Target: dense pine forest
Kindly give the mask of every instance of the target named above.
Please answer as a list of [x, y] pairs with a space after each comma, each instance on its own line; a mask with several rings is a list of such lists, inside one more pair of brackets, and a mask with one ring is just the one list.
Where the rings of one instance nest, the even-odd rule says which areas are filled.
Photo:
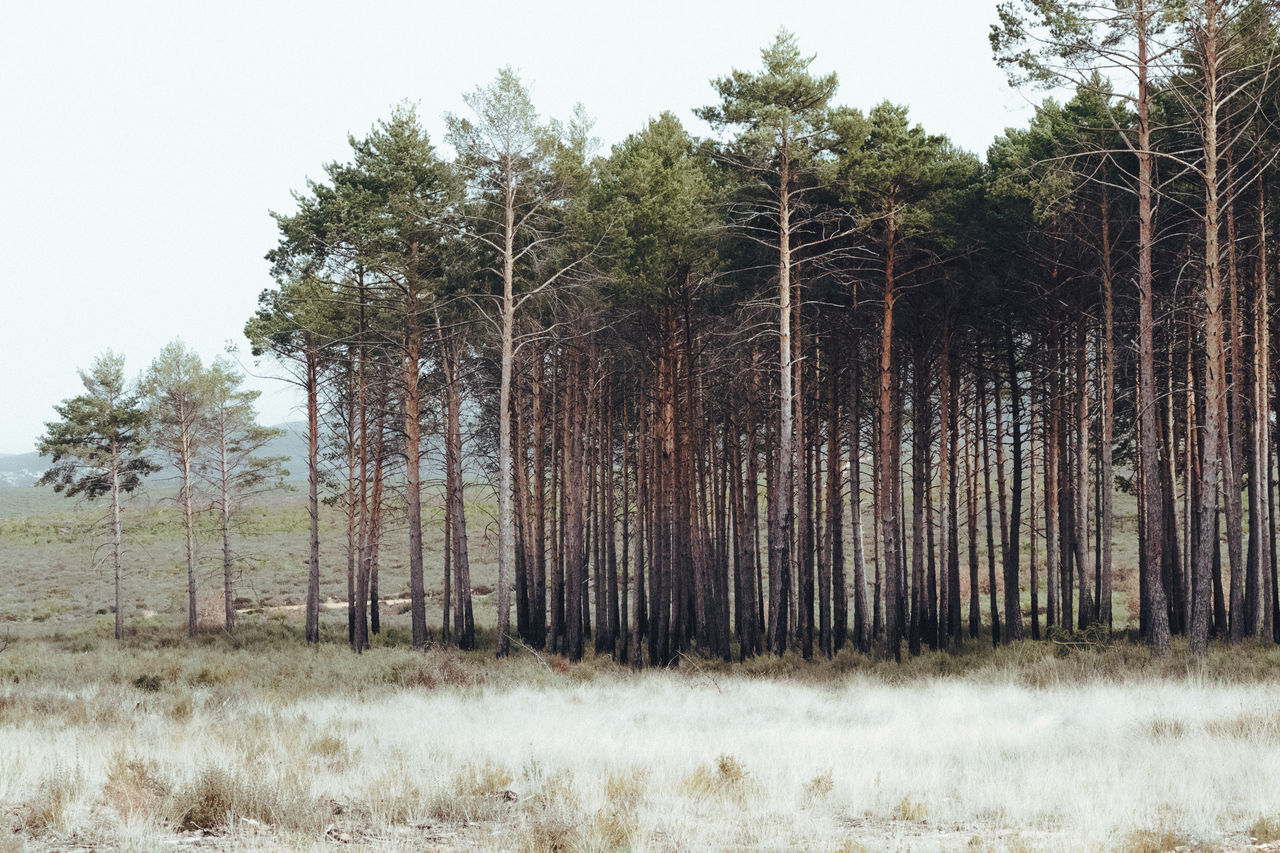
[[[1043, 102], [1029, 126], [1009, 129], [980, 157], [913, 123], [906, 106], [884, 102], [866, 112], [838, 105], [837, 84], [785, 29], [761, 54], [760, 66], [714, 79], [709, 104], [696, 111], [715, 135], [697, 139], [672, 112], [655, 117], [609, 152], [598, 151], [585, 110], [563, 121], [541, 119], [519, 74], [508, 68], [469, 94], [438, 149], [410, 105], [397, 107], [296, 195], [296, 211], [276, 214], [280, 243], [268, 256], [275, 281], [245, 329], [256, 350], [305, 391], [310, 454], [311, 553], [306, 636], [319, 641], [319, 501], [330, 500], [345, 512], [349, 641], [358, 652], [378, 629], [378, 552], [387, 535], [408, 536], [412, 642], [426, 643], [429, 618], [446, 642], [475, 646], [468, 544], [477, 524], [497, 527], [499, 656], [515, 643], [581, 658], [586, 644], [634, 665], [670, 665], [691, 651], [726, 658], [799, 651], [828, 657], [846, 645], [886, 655], [1130, 628], [1159, 653], [1179, 634], [1201, 655], [1210, 639], [1280, 638], [1274, 515], [1280, 386], [1273, 379], [1280, 133], [1280, 35], [1274, 3], [1211, 0], [1093, 3], [1026, 0], [1001, 4], [991, 46], [1013, 83]], [[423, 555], [421, 455], [428, 439], [446, 447], [446, 549]], [[485, 477], [496, 488], [497, 519], [469, 517], [466, 490]], [[428, 615], [423, 575], [443, 563], [444, 611]], [[1137, 498], [1137, 530], [1116, 527], [1116, 500]]]

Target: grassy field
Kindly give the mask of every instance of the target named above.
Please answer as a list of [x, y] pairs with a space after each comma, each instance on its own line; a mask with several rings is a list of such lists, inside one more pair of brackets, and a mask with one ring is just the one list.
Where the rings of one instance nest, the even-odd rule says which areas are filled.
[[[48, 489], [0, 487], [0, 628], [46, 623], [66, 629], [83, 629], [110, 611], [112, 579], [101, 521], [106, 505], [67, 500]], [[249, 505], [236, 531], [237, 593], [247, 607], [283, 608], [303, 604], [307, 570], [307, 513], [304, 486], [268, 495]], [[173, 487], [153, 486], [130, 501], [123, 516], [126, 533], [125, 588], [126, 619], [168, 618], [176, 625], [185, 624], [186, 590], [185, 556], [181, 514], [173, 499]], [[467, 519], [477, 624], [495, 625], [496, 549], [496, 505], [487, 486], [468, 488]], [[1116, 509], [1114, 609], [1118, 629], [1136, 621], [1136, 505], [1131, 497], [1118, 496]], [[345, 518], [339, 507], [321, 506], [321, 596], [332, 605], [346, 602]], [[438, 628], [443, 584], [443, 507], [437, 493], [424, 491], [424, 552], [429, 621]], [[405, 599], [409, 590], [407, 536], [392, 507], [381, 551], [380, 594], [383, 599]], [[199, 606], [202, 623], [221, 624], [221, 553], [216, 531], [206, 522], [199, 538]], [[987, 606], [986, 548], [981, 545], [979, 578], [984, 620]], [[385, 614], [393, 630], [408, 621], [393, 607]], [[967, 619], [968, 567], [962, 554], [962, 594]], [[346, 630], [336, 610], [325, 626], [335, 632]], [[1023, 578], [1022, 606], [1029, 621], [1030, 596]], [[1042, 541], [1039, 546], [1042, 586], [1044, 553]], [[864, 530], [871, 531], [872, 518], [864, 517]], [[1025, 555], [1030, 545], [1025, 535], [1021, 544]]]
[[1161, 661], [1126, 643], [1078, 651], [1041, 643], [994, 650], [980, 644], [957, 656], [927, 654], [900, 667], [845, 652], [830, 663], [768, 658], [737, 666], [690, 661], [678, 669], [635, 673], [593, 656], [578, 664], [522, 651], [507, 661], [435, 648], [423, 653], [381, 644], [358, 658], [335, 643], [305, 649], [287, 616], [249, 616], [236, 641], [211, 631], [189, 642], [168, 625], [144, 624], [118, 648], [103, 630], [14, 640], [0, 655], [0, 849], [321, 849], [338, 844], [378, 850], [1100, 850], [1245, 849], [1280, 837], [1280, 653], [1273, 648], [1215, 649], [1206, 664], [1190, 664], [1182, 647]]
[[[305, 582], [305, 499], [301, 491], [275, 495], [251, 507], [236, 542], [245, 562], [237, 587], [249, 606], [235, 638], [220, 632], [218, 549], [206, 543], [200, 572], [206, 629], [195, 639], [185, 637], [182, 537], [178, 512], [158, 489], [129, 507], [128, 637], [111, 641], [110, 572], [95, 567], [91, 523], [100, 508], [67, 501], [39, 489], [0, 491], [0, 853], [15, 850], [315, 849], [597, 851], [752, 850], [1163, 850], [1280, 849], [1280, 651], [1271, 646], [1213, 647], [1206, 662], [1190, 661], [1182, 644], [1163, 660], [1118, 637], [1082, 644], [1051, 642], [993, 649], [984, 641], [894, 664], [845, 651], [829, 662], [767, 657], [736, 665], [685, 657], [676, 669], [638, 673], [590, 655], [581, 664], [518, 647], [510, 660], [493, 660], [491, 631], [481, 630], [482, 650], [408, 649], [406, 613], [393, 605], [371, 651], [356, 657], [345, 646], [345, 609], [324, 610], [322, 644], [305, 647], [298, 608]], [[478, 622], [492, 626], [492, 508], [478, 487], [469, 514]], [[325, 508], [322, 595], [337, 604], [346, 592], [341, 513]], [[389, 600], [407, 595], [406, 559], [394, 526], [384, 552], [382, 594]], [[427, 566], [432, 617], [439, 608], [440, 507], [427, 505]], [[1123, 540], [1116, 561], [1122, 579], [1132, 570]]]
[[[99, 522], [106, 505], [68, 500], [47, 489], [0, 489], [0, 626], [23, 630], [33, 624], [70, 630], [83, 630], [108, 613], [113, 582], [105, 536]], [[246, 509], [232, 540], [237, 559], [236, 593], [246, 607], [290, 607], [304, 602], [307, 576], [307, 513], [305, 489], [299, 488], [259, 498]], [[175, 625], [184, 623], [186, 602], [185, 542], [181, 514], [168, 488], [153, 488], [129, 501], [123, 519], [126, 536], [124, 592], [126, 619], [168, 619]], [[483, 624], [493, 624], [493, 606], [489, 601], [496, 582], [496, 536], [486, 536], [493, 512], [491, 501], [475, 500], [467, 507], [477, 611]], [[339, 508], [321, 506], [321, 598], [333, 603], [346, 600], [345, 518]], [[199, 536], [199, 607], [202, 624], [220, 625], [222, 602], [221, 542], [207, 518]], [[407, 538], [392, 511], [381, 556], [380, 595], [386, 599], [405, 598], [409, 591]], [[429, 494], [424, 504], [424, 534], [430, 612], [437, 624], [442, 586], [443, 506]], [[393, 630], [402, 621], [393, 607], [386, 613]], [[339, 613], [330, 621], [333, 632], [346, 630]]]

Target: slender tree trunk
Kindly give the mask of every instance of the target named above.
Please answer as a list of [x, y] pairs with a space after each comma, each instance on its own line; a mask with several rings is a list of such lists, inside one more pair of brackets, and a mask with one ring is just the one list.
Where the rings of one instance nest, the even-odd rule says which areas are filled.
[[899, 620], [900, 596], [899, 586], [898, 511], [894, 499], [894, 481], [899, 477], [898, 460], [893, 452], [895, 446], [894, 419], [896, 376], [893, 354], [895, 292], [896, 228], [894, 204], [891, 196], [886, 224], [886, 257], [880, 349], [878, 396], [879, 441], [878, 470], [879, 487], [877, 513], [882, 534], [885, 589], [885, 654], [900, 660], [901, 624]]
[[789, 589], [792, 562], [791, 547], [793, 532], [793, 416], [791, 305], [792, 292], [790, 230], [790, 166], [786, 134], [784, 130], [780, 172], [779, 219], [779, 406], [777, 469], [777, 495], [778, 531], [775, 561], [771, 560], [771, 601], [770, 628], [774, 654], [779, 655], [785, 651], [787, 634], [785, 618], [781, 615], [786, 606], [782, 600]]
[[978, 542], [979, 538], [976, 487], [977, 475], [976, 419], [970, 416], [966, 423], [964, 459], [965, 469], [967, 516], [967, 534], [969, 581], [968, 627], [971, 638], [978, 638], [980, 631], [980, 607]]
[[1101, 214], [1103, 308], [1103, 352], [1101, 444], [1100, 448], [1101, 534], [1101, 579], [1098, 604], [1099, 620], [1110, 630], [1113, 626], [1112, 591], [1112, 565], [1114, 522], [1114, 478], [1113, 455], [1114, 433], [1115, 379], [1116, 370], [1112, 255], [1110, 225], [1110, 206], [1106, 183], [1102, 187]]
[[403, 409], [406, 508], [409, 539], [409, 554], [411, 641], [416, 649], [426, 645], [426, 613], [423, 565], [420, 459], [421, 433], [421, 407], [420, 364], [423, 341], [422, 319], [419, 315], [417, 269], [419, 246], [415, 240], [410, 246], [409, 268], [410, 275], [405, 287], [405, 331], [403, 369], [404, 392]]
[[471, 593], [469, 552], [465, 512], [465, 485], [462, 464], [461, 406], [459, 355], [456, 341], [442, 336], [441, 352], [445, 383], [446, 500], [449, 506], [448, 518], [449, 532], [448, 543], [453, 571], [454, 621], [458, 644], [463, 649], [475, 648], [474, 623]]
[[533, 427], [534, 507], [534, 545], [535, 551], [532, 601], [531, 605], [532, 615], [530, 628], [532, 645], [536, 649], [545, 649], [547, 629], [546, 609], [547, 605], [546, 572], [547, 566], [546, 543], [548, 538], [546, 480], [547, 461], [546, 456], [548, 433], [544, 400], [543, 378], [545, 371], [545, 353], [541, 347], [535, 351], [536, 366], [533, 371], [532, 406]]
[[120, 641], [123, 637], [124, 625], [123, 621], [122, 574], [122, 531], [120, 507], [120, 470], [121, 466], [120, 451], [116, 440], [112, 439], [110, 445], [111, 483], [111, 526], [113, 542], [114, 618], [114, 639]]
[[[649, 621], [645, 590], [645, 543], [651, 532], [650, 473], [650, 428], [652, 420], [649, 414], [651, 407], [647, 400], [647, 387], [642, 380], [640, 411], [641, 432], [635, 437], [635, 471], [636, 493], [635, 536], [635, 560], [633, 640], [633, 665], [640, 667], [643, 662], [643, 651], [648, 637], [650, 645], [650, 663], [653, 663], [652, 636], [649, 630]], [[653, 568], [650, 564], [649, 575], [652, 584]]]
[[948, 594], [947, 633], [958, 645], [962, 640], [962, 609], [960, 579], [959, 525], [958, 513], [959, 507], [958, 477], [959, 473], [959, 448], [960, 382], [958, 362], [952, 357], [950, 327], [944, 329], [943, 348], [943, 368], [947, 390], [945, 408], [947, 444], [940, 444], [940, 451], [946, 455], [942, 465], [946, 478], [944, 520], [946, 527], [947, 554], [946, 567]]
[[443, 502], [445, 514], [443, 536], [442, 616], [440, 642], [445, 645], [456, 641], [453, 631], [453, 622], [451, 614], [454, 604], [454, 598], [452, 581], [453, 571], [452, 556], [453, 552], [452, 539], [452, 506], [449, 499], [449, 489], [446, 461], [446, 482]]
[[1230, 452], [1222, 441], [1227, 412], [1219, 247], [1219, 190], [1217, 170], [1219, 152], [1217, 141], [1218, 105], [1216, 94], [1218, 68], [1216, 2], [1207, 5], [1203, 49], [1204, 86], [1206, 93], [1204, 108], [1205, 261], [1204, 320], [1205, 344], [1205, 387], [1206, 403], [1201, 470], [1201, 539], [1193, 577], [1192, 621], [1190, 643], [1192, 653], [1202, 657], [1207, 651], [1214, 552], [1218, 551], [1217, 526], [1218, 490], [1221, 482], [1231, 483]]
[[[606, 633], [605, 652], [618, 656], [619, 637], [625, 645], [625, 627], [622, 623], [619, 611], [619, 599], [616, 530], [617, 523], [615, 500], [616, 490], [613, 443], [614, 431], [612, 419], [612, 409], [606, 409], [602, 438], [602, 445], [603, 533], [602, 542], [605, 553], [605, 595], [606, 617], [605, 624], [596, 627]], [[625, 505], [625, 461], [624, 457], [623, 472]], [[625, 604], [625, 590], [621, 598]], [[623, 547], [625, 555], [626, 544], [624, 540]]]
[[[1233, 197], [1225, 203], [1228, 301], [1231, 316], [1227, 343], [1230, 363], [1230, 380], [1228, 384], [1228, 414], [1222, 418], [1226, 431], [1223, 451], [1229, 458], [1224, 461], [1223, 487], [1225, 494], [1224, 504], [1227, 518], [1227, 536], [1231, 578], [1230, 598], [1231, 602], [1229, 629], [1231, 642], [1238, 642], [1251, 631], [1245, 618], [1242, 544], [1243, 536], [1242, 480], [1244, 419], [1243, 412], [1243, 398], [1246, 388], [1243, 357], [1244, 334], [1239, 293], [1240, 287], [1236, 245], [1238, 238], [1235, 216], [1235, 203]], [[1225, 163], [1227, 180], [1234, 174], [1230, 115], [1225, 116]]]
[[1087, 321], [1083, 312], [1077, 324], [1076, 363], [1077, 398], [1076, 403], [1076, 505], [1073, 509], [1076, 526], [1075, 537], [1075, 563], [1079, 595], [1077, 624], [1081, 630], [1094, 622], [1092, 594], [1089, 588], [1092, 577], [1088, 532], [1089, 502], [1088, 474], [1089, 466], [1089, 444], [1088, 337], [1085, 331]]
[[367, 550], [369, 525], [368, 480], [369, 449], [368, 434], [368, 416], [366, 393], [366, 377], [367, 355], [365, 336], [366, 303], [367, 297], [362, 269], [358, 274], [359, 318], [357, 348], [356, 387], [356, 404], [359, 420], [359, 444], [357, 453], [359, 469], [359, 511], [355, 574], [355, 595], [349, 602], [349, 607], [353, 609], [355, 622], [352, 643], [353, 649], [360, 654], [368, 645], [367, 614], [365, 604], [367, 600]]
[[913, 366], [912, 425], [912, 543], [911, 569], [912, 605], [909, 620], [908, 643], [910, 654], [917, 657], [920, 653], [922, 632], [927, 621], [926, 614], [924, 559], [924, 541], [926, 474], [927, 456], [930, 451], [930, 428], [926, 413], [929, 405], [924, 375], [923, 359], [918, 346]]
[[1006, 333], [1006, 351], [1008, 360], [1010, 411], [1012, 439], [1012, 503], [1010, 519], [1008, 525], [1008, 547], [1005, 553], [1004, 571], [1005, 637], [1008, 642], [1023, 639], [1024, 633], [1020, 596], [1020, 538], [1022, 518], [1023, 476], [1023, 447], [1021, 401], [1021, 393], [1018, 380], [1018, 361], [1013, 333], [1010, 328]]
[[[998, 607], [996, 571], [996, 551], [993, 526], [991, 468], [991, 453], [985, 387], [987, 382], [979, 372], [975, 379], [977, 386], [977, 402], [976, 419], [978, 423], [983, 481], [988, 575], [989, 617], [992, 629], [992, 644], [999, 645], [1001, 637], [1000, 620]], [[979, 364], [983, 360], [979, 354]]]
[[854, 636], [858, 649], [865, 653], [870, 648], [870, 634], [866, 611], [866, 567], [862, 501], [861, 379], [861, 363], [855, 350], [853, 357], [853, 373], [850, 385], [850, 409], [848, 429], [850, 487], [850, 509], [854, 551], [853, 604]]
[[1031, 627], [1031, 638], [1036, 641], [1041, 640], [1039, 597], [1039, 579], [1037, 573], [1037, 526], [1036, 479], [1037, 409], [1035, 403], [1036, 375], [1033, 367], [1029, 390], [1029, 443], [1030, 457], [1028, 469], [1029, 491], [1029, 555]]
[[1166, 599], [1160, 576], [1162, 563], [1159, 536], [1151, 533], [1159, 530], [1163, 505], [1158, 478], [1153, 474], [1158, 470], [1155, 379], [1154, 374], [1154, 321], [1152, 255], [1154, 239], [1153, 212], [1153, 160], [1150, 119], [1148, 39], [1152, 11], [1147, 7], [1147, 0], [1136, 0], [1137, 67], [1138, 173], [1139, 237], [1138, 282], [1139, 299], [1138, 380], [1139, 448], [1143, 469], [1151, 475], [1144, 478], [1140, 500], [1146, 531], [1145, 554], [1139, 568], [1145, 578], [1151, 624], [1146, 634], [1156, 654], [1164, 654], [1170, 645]]
[[503, 283], [499, 396], [498, 407], [499, 429], [498, 463], [499, 471], [499, 523], [496, 655], [504, 658], [509, 652], [511, 578], [514, 560], [515, 536], [515, 521], [512, 497], [514, 460], [512, 446], [511, 411], [511, 393], [514, 352], [514, 248], [516, 185], [510, 173], [511, 165], [508, 157], [505, 187], [502, 270]]
[[[197, 632], [196, 578], [195, 567], [195, 543], [191, 461], [192, 444], [187, 414], [184, 410], [180, 415], [183, 422], [180, 453], [182, 470], [181, 477], [180, 496], [183, 508], [186, 541], [185, 546], [188, 594], [188, 635], [193, 638]], [[232, 603], [228, 599], [226, 614], [226, 626], [229, 634], [231, 630], [234, 612]]]
[[386, 391], [388, 378], [384, 376], [380, 381], [382, 392], [379, 403], [378, 436], [375, 455], [372, 492], [373, 496], [368, 551], [368, 589], [369, 629], [371, 635], [378, 635], [380, 631], [379, 568], [379, 558], [382, 530], [382, 499], [385, 483], [384, 477], [386, 464], [384, 415], [387, 407]]
[[565, 590], [566, 637], [565, 654], [573, 661], [581, 660], [584, 652], [583, 619], [583, 578], [584, 574], [583, 497], [585, 418], [582, 383], [583, 371], [579, 355], [574, 355], [565, 387], [565, 407], [566, 441], [563, 450], [566, 462], [563, 494], [565, 526], [564, 555], [566, 567]]
[[[846, 603], [847, 599], [844, 568], [843, 535], [843, 481], [840, 448], [840, 394], [838, 361], [832, 356], [827, 364], [830, 375], [828, 389], [826, 468], [826, 517], [822, 570], [819, 582], [820, 632], [823, 653], [829, 657], [843, 646], [847, 631]], [[831, 609], [834, 604], [834, 621]]]
[[355, 584], [358, 549], [358, 514], [362, 505], [357, 489], [362, 481], [358, 479], [358, 451], [360, 436], [356, 420], [358, 409], [358, 387], [354, 357], [349, 350], [346, 364], [348, 381], [346, 415], [347, 475], [346, 509], [347, 513], [346, 561], [347, 565], [347, 605], [348, 641], [355, 649], [356, 615], [356, 594]]
[[944, 316], [944, 323], [941, 334], [942, 347], [939, 368], [939, 431], [938, 454], [939, 487], [938, 492], [938, 522], [941, 526], [939, 563], [941, 570], [936, 638], [937, 645], [946, 651], [952, 638], [950, 573], [951, 557], [951, 484], [953, 461], [950, 455], [951, 431], [951, 392], [952, 382], [951, 369], [949, 316]]
[[[630, 601], [630, 554], [632, 529], [630, 481], [633, 470], [631, 463], [639, 439], [624, 426], [622, 434], [622, 455], [621, 466], [622, 488], [622, 502], [620, 518], [621, 528], [621, 587], [618, 592], [619, 606], [618, 663], [626, 664], [631, 662], [632, 648], [638, 653], [638, 646], [632, 642], [629, 613]], [[625, 425], [627, 412], [625, 407], [622, 412]], [[637, 523], [636, 532], [638, 539], [640, 530]]]
[[1252, 462], [1250, 481], [1253, 488], [1250, 499], [1250, 532], [1257, 540], [1256, 555], [1258, 582], [1253, 591], [1261, 604], [1259, 617], [1251, 627], [1253, 635], [1273, 636], [1274, 612], [1271, 607], [1270, 582], [1271, 548], [1269, 535], [1273, 528], [1270, 481], [1269, 449], [1270, 445], [1269, 414], [1269, 320], [1270, 313], [1268, 293], [1266, 226], [1266, 195], [1265, 182], [1259, 180], [1257, 206], [1258, 232], [1256, 275], [1254, 285], [1254, 336]]
[[795, 413], [794, 451], [795, 467], [800, 473], [794, 489], [797, 516], [795, 523], [797, 547], [794, 560], [797, 576], [797, 631], [803, 659], [812, 659], [814, 646], [814, 567], [812, 501], [813, 472], [810, 467], [810, 443], [805, 398], [805, 361], [802, 354], [803, 338], [800, 292], [796, 286], [793, 301], [794, 320], [793, 355], [796, 399], [793, 404]]
[[217, 413], [220, 420], [218, 424], [219, 454], [219, 518], [222, 543], [225, 628], [229, 634], [234, 632], [234, 598], [232, 568], [232, 557], [230, 543], [230, 477], [228, 453], [228, 428], [225, 411]]
[[[1050, 628], [1062, 622], [1059, 610], [1059, 576], [1062, 570], [1058, 562], [1062, 549], [1060, 541], [1058, 463], [1060, 422], [1056, 415], [1058, 384], [1056, 377], [1050, 374], [1046, 379], [1043, 401], [1043, 414], [1045, 435], [1043, 441], [1045, 544], [1047, 603], [1046, 626]], [[1056, 361], [1050, 360], [1049, 372], [1056, 371]]]
[[763, 652], [762, 617], [763, 598], [759, 570], [762, 561], [758, 541], [759, 519], [759, 453], [757, 442], [760, 390], [759, 349], [753, 344], [751, 362], [752, 368], [747, 400], [745, 451], [745, 478], [743, 482], [743, 507], [745, 559], [744, 572], [744, 593], [743, 610], [749, 610], [744, 639], [748, 654], [753, 655]]
[[306, 389], [307, 403], [309, 550], [305, 632], [307, 643], [319, 644], [320, 576], [319, 497], [319, 435], [318, 412], [318, 348], [309, 333], [306, 338]]

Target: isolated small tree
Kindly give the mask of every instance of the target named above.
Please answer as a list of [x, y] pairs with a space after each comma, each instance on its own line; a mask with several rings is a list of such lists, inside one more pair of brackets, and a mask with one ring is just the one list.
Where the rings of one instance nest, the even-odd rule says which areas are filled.
[[273, 439], [283, 434], [283, 430], [264, 427], [257, 423], [253, 404], [261, 392], [240, 388], [244, 376], [224, 359], [217, 359], [207, 373], [207, 448], [198, 471], [202, 479], [208, 484], [213, 495], [213, 506], [218, 515], [221, 538], [226, 632], [234, 631], [235, 602], [231, 532], [234, 516], [247, 499], [270, 490], [284, 487], [284, 458], [258, 455]]
[[188, 588], [188, 635], [195, 636], [197, 629], [193, 469], [206, 441], [206, 414], [209, 390], [206, 372], [199, 356], [176, 340], [166, 346], [152, 363], [139, 385], [148, 412], [148, 437], [151, 444], [179, 473], [180, 482], [179, 501], [182, 507], [186, 538], [186, 564]]
[[38, 442], [39, 454], [51, 457], [52, 465], [38, 481], [38, 485], [52, 485], [55, 491], [70, 497], [83, 494], [90, 500], [109, 494], [111, 498], [110, 528], [113, 542], [115, 617], [114, 636], [118, 641], [123, 636], [122, 574], [122, 536], [120, 496], [131, 492], [139, 486], [142, 478], [157, 469], [144, 455], [146, 415], [124, 378], [124, 357], [108, 351], [96, 359], [88, 372], [79, 372], [86, 392], [54, 406], [61, 420], [46, 423], [47, 432]]

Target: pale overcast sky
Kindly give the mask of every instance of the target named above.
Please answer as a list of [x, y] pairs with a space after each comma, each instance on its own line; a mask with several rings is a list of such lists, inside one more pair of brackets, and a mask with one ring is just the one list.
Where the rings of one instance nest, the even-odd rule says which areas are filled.
[[[543, 115], [565, 117], [579, 100], [594, 117], [605, 150], [663, 110], [672, 109], [696, 134], [707, 132], [690, 111], [714, 100], [709, 80], [736, 67], [757, 68], [760, 50], [783, 24], [796, 33], [816, 72], [839, 72], [838, 102], [866, 109], [884, 98], [911, 106], [913, 119], [980, 154], [1004, 127], [1025, 124], [1031, 111], [1026, 98], [1010, 88], [991, 58], [987, 37], [996, 0], [832, 0], [828, 2], [554, 2], [494, 0], [480, 4], [421, 2], [32, 2], [6, 2], [0, 12], [0, 272], [7, 356], [0, 371], [0, 453], [30, 452], [57, 402], [82, 390], [75, 372], [108, 347], [126, 354], [130, 373], [141, 372], [165, 342], [179, 336], [210, 360], [229, 343], [240, 345], [245, 365], [253, 367], [240, 332], [262, 289], [271, 285], [263, 255], [276, 241], [268, 209], [291, 210], [291, 190], [322, 174], [321, 163], [348, 157], [347, 133], [361, 134], [402, 99], [415, 100], [434, 141], [441, 139], [443, 112], [464, 112], [461, 95], [511, 63], [530, 85]], [[260, 410], [267, 423], [297, 419], [292, 394], [264, 379]]]

